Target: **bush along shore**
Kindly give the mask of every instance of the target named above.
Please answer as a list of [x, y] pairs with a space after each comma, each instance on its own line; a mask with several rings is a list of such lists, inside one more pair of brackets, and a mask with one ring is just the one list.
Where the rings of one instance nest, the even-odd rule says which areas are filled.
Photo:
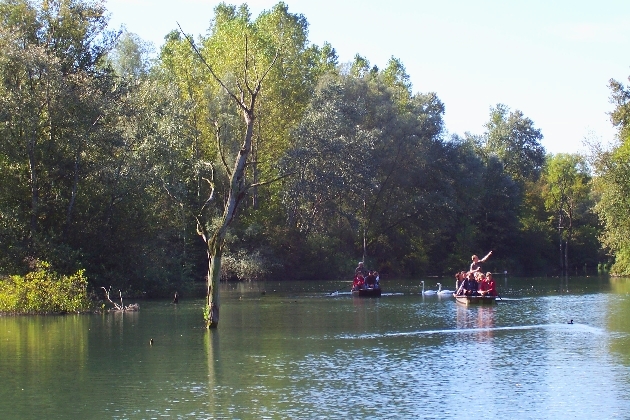
[[60, 275], [52, 269], [49, 263], [37, 260], [33, 265], [33, 270], [24, 276], [12, 275], [0, 280], [0, 313], [11, 314], [49, 314], [80, 313], [93, 311], [95, 306], [88, 294], [88, 281], [82, 269], [71, 275]]

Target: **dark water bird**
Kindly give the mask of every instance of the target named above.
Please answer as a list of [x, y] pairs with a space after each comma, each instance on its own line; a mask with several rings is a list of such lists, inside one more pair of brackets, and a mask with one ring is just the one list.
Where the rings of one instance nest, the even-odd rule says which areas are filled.
[[261, 295], [265, 295], [266, 293], [267, 292], [263, 290], [261, 293]]
[[573, 320], [572, 319], [567, 323], [569, 324], [573, 324]]
[[154, 342], [155, 341], [151, 338], [149, 342], [150, 345], [152, 346]]

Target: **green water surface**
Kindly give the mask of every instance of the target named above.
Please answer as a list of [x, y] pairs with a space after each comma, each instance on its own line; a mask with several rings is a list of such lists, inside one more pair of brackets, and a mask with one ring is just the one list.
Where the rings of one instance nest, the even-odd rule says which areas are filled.
[[[182, 299], [176, 306], [168, 301], [140, 301], [139, 312], [56, 316], [0, 316], [0, 418], [4, 419], [319, 418], [628, 418], [630, 407], [630, 280], [599, 277], [559, 279], [554, 278], [497, 279], [502, 299], [493, 307], [467, 307], [457, 304], [451, 296], [421, 296], [419, 280], [383, 281], [384, 295], [380, 298], [353, 298], [348, 292], [348, 282], [283, 282], [223, 284], [221, 292], [221, 318], [218, 330], [209, 331], [202, 329], [202, 299]], [[443, 287], [453, 289], [450, 279], [442, 280]], [[437, 280], [424, 279], [429, 289]]]

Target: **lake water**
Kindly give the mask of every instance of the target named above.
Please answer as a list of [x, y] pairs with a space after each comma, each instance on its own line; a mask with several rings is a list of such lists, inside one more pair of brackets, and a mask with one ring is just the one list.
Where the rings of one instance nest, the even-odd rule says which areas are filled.
[[[630, 416], [630, 279], [590, 278], [559, 278], [497, 279], [502, 300], [492, 307], [467, 307], [457, 304], [452, 297], [421, 296], [418, 281], [382, 281], [384, 295], [380, 298], [353, 298], [348, 292], [349, 282], [236, 283], [222, 285], [220, 328], [208, 332], [202, 328], [203, 299], [182, 299], [177, 306], [167, 301], [140, 302], [140, 312], [120, 314], [0, 317], [0, 419], [119, 419], [397, 418], [622, 419]], [[428, 287], [435, 285], [435, 279], [425, 279]]]

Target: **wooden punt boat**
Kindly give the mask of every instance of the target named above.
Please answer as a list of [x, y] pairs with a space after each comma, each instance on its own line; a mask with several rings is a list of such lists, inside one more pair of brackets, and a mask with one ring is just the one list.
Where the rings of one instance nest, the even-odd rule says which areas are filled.
[[454, 293], [453, 295], [458, 303], [465, 305], [491, 305], [495, 304], [497, 296], [473, 296], [457, 295]]
[[353, 296], [364, 297], [380, 297], [381, 295], [381, 288], [379, 287], [374, 287], [374, 288], [352, 289], [352, 294]]

